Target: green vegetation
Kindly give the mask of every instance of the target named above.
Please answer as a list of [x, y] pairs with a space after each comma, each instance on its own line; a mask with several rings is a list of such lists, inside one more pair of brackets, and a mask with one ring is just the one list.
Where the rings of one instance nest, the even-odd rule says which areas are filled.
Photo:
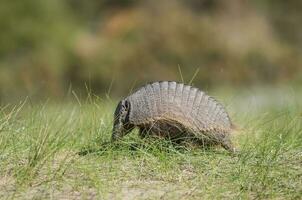
[[234, 140], [241, 152], [236, 156], [231, 156], [221, 148], [205, 149], [174, 146], [168, 141], [153, 140], [149, 139], [140, 140], [135, 133], [126, 136], [122, 142], [115, 144], [108, 143], [111, 133], [113, 104], [110, 100], [94, 99], [89, 96], [86, 101], [62, 104], [48, 103], [31, 105], [30, 100], [17, 106], [10, 105], [1, 107], [0, 122], [0, 199], [45, 199], [74, 198], [89, 199], [95, 197], [123, 199], [157, 199], [161, 197], [165, 199], [215, 199], [219, 198], [230, 199], [300, 199], [302, 194], [302, 128], [301, 103], [299, 94], [292, 94], [288, 88], [286, 90], [274, 91], [270, 89], [262, 92], [250, 91], [254, 95], [224, 91], [223, 98], [220, 91], [212, 92], [223, 99], [235, 121], [241, 128], [238, 134], [234, 134]]
[[[259, 0], [253, 1], [229, 0], [171, 0], [162, 2], [129, 0], [32, 0], [20, 1], [2, 0], [0, 10], [0, 199], [88, 199], [101, 197], [107, 199], [219, 199], [302, 199], [302, 96], [295, 91], [301, 91], [302, 77], [302, 2], [295, 0]], [[176, 146], [167, 141], [139, 138], [135, 132], [125, 137], [121, 142], [113, 144], [109, 142], [112, 128], [112, 118], [115, 102], [110, 99], [126, 95], [133, 87], [155, 80], [177, 80], [195, 85], [204, 90], [211, 89], [213, 94], [223, 100], [235, 122], [240, 128], [232, 137], [241, 152], [234, 157], [220, 148], [205, 149], [193, 147]], [[18, 104], [13, 102], [27, 99]]]

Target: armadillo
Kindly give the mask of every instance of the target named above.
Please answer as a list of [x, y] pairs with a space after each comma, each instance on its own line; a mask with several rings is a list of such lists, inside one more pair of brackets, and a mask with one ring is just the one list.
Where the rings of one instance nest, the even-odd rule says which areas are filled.
[[235, 151], [232, 143], [230, 139], [230, 135], [233, 126], [228, 113], [222, 105], [216, 100], [197, 88], [172, 81], [163, 81], [150, 83], [140, 88], [130, 95], [119, 102], [114, 114], [114, 121], [112, 137], [112, 142], [120, 139], [138, 126], [140, 136], [152, 135], [166, 138], [174, 140], [187, 140], [194, 141], [203, 145], [220, 145], [227, 150], [231, 152]]

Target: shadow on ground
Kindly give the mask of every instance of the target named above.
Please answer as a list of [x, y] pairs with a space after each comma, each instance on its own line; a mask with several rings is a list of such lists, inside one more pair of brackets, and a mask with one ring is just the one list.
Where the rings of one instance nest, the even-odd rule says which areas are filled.
[[103, 155], [110, 152], [119, 153], [125, 153], [134, 154], [137, 152], [155, 153], [162, 152], [160, 153], [177, 154], [183, 154], [196, 151], [201, 151], [205, 153], [226, 154], [230, 154], [221, 148], [212, 147], [210, 146], [205, 147], [187, 144], [183, 144], [175, 143], [171, 141], [153, 140], [144, 140], [142, 141], [134, 141], [128, 142], [130, 141], [124, 142], [126, 141], [112, 142], [108, 141], [100, 143], [98, 146], [92, 146], [94, 147], [89, 146], [83, 147], [77, 154], [81, 156], [85, 156], [90, 154]]

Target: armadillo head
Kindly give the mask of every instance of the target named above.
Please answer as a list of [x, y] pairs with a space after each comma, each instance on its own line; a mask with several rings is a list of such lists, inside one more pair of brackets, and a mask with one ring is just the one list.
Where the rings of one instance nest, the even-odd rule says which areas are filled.
[[134, 126], [130, 124], [129, 120], [129, 116], [131, 109], [131, 105], [129, 100], [123, 100], [118, 103], [118, 104], [114, 114], [114, 121], [112, 137], [112, 141], [114, 141], [122, 137], [131, 131], [134, 127]]

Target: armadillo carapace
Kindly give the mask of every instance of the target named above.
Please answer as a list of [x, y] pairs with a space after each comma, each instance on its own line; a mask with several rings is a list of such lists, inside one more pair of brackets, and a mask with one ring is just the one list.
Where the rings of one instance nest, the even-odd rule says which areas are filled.
[[114, 124], [112, 138], [113, 141], [122, 137], [136, 127], [140, 128], [140, 135], [143, 137], [149, 134], [171, 139], [176, 140], [187, 140], [196, 142], [203, 145], [208, 145], [219, 144], [227, 150], [233, 152], [234, 149], [229, 136], [232, 129], [232, 123], [229, 116], [224, 107], [213, 98], [209, 96], [202, 91], [194, 87], [180, 83], [169, 81], [161, 81], [148, 84], [142, 87], [135, 92], [119, 102], [114, 115]]

